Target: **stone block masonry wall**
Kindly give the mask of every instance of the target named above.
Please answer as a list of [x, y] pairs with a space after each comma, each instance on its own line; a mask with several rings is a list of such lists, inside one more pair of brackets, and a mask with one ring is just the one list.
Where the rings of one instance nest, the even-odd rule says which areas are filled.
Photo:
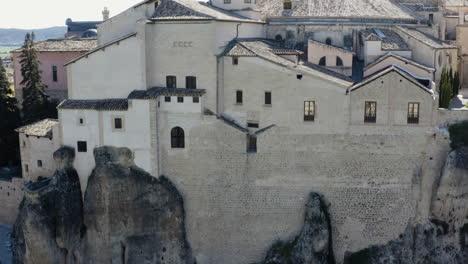
[[[424, 168], [433, 168], [427, 162], [440, 158], [433, 152], [444, 151], [447, 144], [446, 136], [429, 131], [386, 135], [372, 135], [371, 131], [361, 135], [340, 134], [336, 135], [314, 134], [303, 134], [297, 130], [284, 127], [274, 127], [258, 136], [258, 153], [246, 154], [246, 134], [235, 129], [212, 117], [184, 117], [170, 118], [160, 118], [161, 173], [169, 176], [183, 194], [186, 204], [188, 237], [199, 263], [215, 263], [242, 264], [256, 262], [264, 258], [268, 248], [275, 240], [293, 238], [302, 226], [305, 201], [309, 192], [314, 191], [323, 194], [329, 204], [333, 233], [333, 242], [336, 259], [341, 263], [346, 251], [355, 251], [373, 244], [385, 243], [401, 234], [407, 225], [419, 212], [423, 198], [423, 193], [432, 185], [422, 183]], [[170, 149], [170, 128], [179, 124], [186, 132], [186, 149]]]
[[0, 180], [0, 199], [1, 203], [0, 216], [0, 225], [12, 226], [14, 223], [18, 214], [19, 206], [23, 198], [23, 178], [13, 178], [10, 180]]

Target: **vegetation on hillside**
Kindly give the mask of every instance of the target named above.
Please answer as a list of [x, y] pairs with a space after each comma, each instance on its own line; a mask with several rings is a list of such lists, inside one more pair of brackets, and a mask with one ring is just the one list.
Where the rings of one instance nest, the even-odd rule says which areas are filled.
[[451, 147], [452, 149], [456, 149], [462, 147], [468, 147], [468, 121], [452, 125], [449, 128], [450, 137], [451, 141]]
[[454, 96], [457, 96], [460, 88], [460, 76], [458, 71], [454, 72], [453, 71], [452, 69], [448, 70], [444, 67], [441, 74], [441, 77], [439, 87], [439, 107], [444, 108], [448, 108], [451, 100]]

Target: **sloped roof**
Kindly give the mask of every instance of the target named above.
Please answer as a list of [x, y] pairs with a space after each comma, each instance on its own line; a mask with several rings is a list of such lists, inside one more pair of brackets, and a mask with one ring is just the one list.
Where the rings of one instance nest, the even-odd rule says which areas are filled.
[[[39, 52], [87, 52], [97, 47], [97, 39], [50, 39], [46, 40], [37, 42], [32, 46]], [[21, 47], [11, 52], [17, 53], [22, 51]]]
[[252, 20], [234, 13], [215, 7], [207, 3], [194, 0], [161, 0], [161, 2], [150, 20], [154, 21], [167, 20], [214, 20], [227, 21], [242, 22], [263, 23], [262, 21]]
[[445, 43], [445, 42], [430, 35], [417, 30], [417, 29], [413, 28], [403, 27], [397, 27], [400, 31], [409, 36], [412, 37], [426, 45], [436, 49], [448, 49], [457, 48], [457, 46], [452, 45]]
[[79, 109], [86, 110], [109, 111], [124, 111], [128, 109], [128, 99], [109, 99], [87, 100], [80, 100], [66, 99], [56, 108], [61, 109]]
[[45, 119], [40, 121], [15, 129], [16, 132], [22, 133], [29, 136], [46, 137], [50, 137], [52, 132], [52, 128], [60, 123], [57, 119]]
[[393, 53], [390, 52], [376, 60], [365, 67], [364, 70], [366, 70], [383, 61], [387, 59], [388, 58], [392, 57], [417, 67], [429, 72], [433, 72], [436, 70], [435, 69], [421, 64], [412, 60], [409, 59], [401, 56], [397, 54]]
[[395, 19], [414, 20], [414, 18], [409, 10], [406, 10], [392, 0], [319, 0], [297, 1], [292, 1], [293, 5], [292, 11], [283, 11], [283, 0], [257, 0], [257, 6], [263, 13], [269, 16], [297, 16], [320, 17], [353, 18]]
[[468, 6], [468, 1], [466, 0], [445, 0], [445, 6]]
[[[361, 30], [361, 33], [364, 38], [369, 41], [382, 41], [382, 50], [411, 50], [402, 37], [395, 32], [391, 30], [387, 29], [368, 29], [364, 30]], [[383, 34], [380, 37], [379, 33]]]
[[345, 48], [332, 45], [331, 45], [314, 40], [310, 39], [309, 38], [308, 42], [316, 43], [316, 44], [328, 47], [339, 50], [343, 52], [354, 54], [356, 53], [351, 50], [345, 49]]
[[159, 97], [160, 96], [181, 95], [188, 96], [201, 96], [205, 93], [205, 89], [196, 89], [174, 88], [158, 87], [154, 87], [147, 90], [135, 90], [130, 93], [128, 97], [128, 99], [155, 99]]
[[[235, 39], [229, 44], [221, 55], [224, 56], [239, 56], [260, 57], [266, 60], [290, 69], [315, 76], [324, 79], [340, 83], [342, 85], [348, 85], [352, 83], [352, 80], [348, 77], [327, 69], [327, 68], [320, 66], [307, 63], [301, 64], [297, 64], [280, 56], [279, 54], [275, 54], [275, 51], [280, 47], [279, 43], [269, 40], [263, 39]], [[343, 83], [344, 80], [347, 83]]]

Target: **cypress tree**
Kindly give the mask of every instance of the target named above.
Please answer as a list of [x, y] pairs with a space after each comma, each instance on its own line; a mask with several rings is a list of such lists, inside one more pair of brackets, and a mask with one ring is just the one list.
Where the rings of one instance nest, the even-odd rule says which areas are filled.
[[35, 50], [33, 46], [34, 44], [34, 33], [27, 33], [20, 57], [21, 71], [23, 79], [20, 84], [23, 86], [23, 101], [22, 105], [23, 123], [28, 124], [48, 117], [52, 117], [56, 116], [51, 109], [48, 99], [45, 93], [46, 86], [42, 83], [41, 74], [39, 67], [40, 62], [39, 61]]
[[9, 83], [5, 68], [4, 68], [1, 59], [0, 62], [0, 151], [0, 166], [2, 166], [18, 164], [19, 160], [19, 152], [18, 137], [14, 129], [18, 127], [20, 123], [20, 117], [19, 112], [16, 106], [17, 102]]
[[445, 69], [445, 67], [442, 71], [441, 76], [439, 88], [440, 92], [439, 97], [439, 107], [444, 108], [448, 108], [451, 100], [452, 98], [452, 90], [453, 90], [450, 76], [450, 72]]
[[453, 95], [456, 96], [459, 94], [460, 84], [460, 75], [458, 71], [456, 71], [454, 75], [453, 82]]

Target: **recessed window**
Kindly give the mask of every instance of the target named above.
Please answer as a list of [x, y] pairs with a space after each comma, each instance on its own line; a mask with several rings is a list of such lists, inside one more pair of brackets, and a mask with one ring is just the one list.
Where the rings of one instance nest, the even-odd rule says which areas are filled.
[[434, 21], [434, 14], [429, 14], [429, 19], [428, 19], [430, 24], [432, 24]]
[[197, 88], [196, 81], [196, 77], [194, 76], [187, 76], [186, 79], [186, 88], [189, 89], [195, 89]]
[[283, 39], [283, 37], [282, 36], [278, 34], [278, 35], [275, 36], [275, 40], [278, 41], [282, 41]]
[[236, 103], [238, 104], [242, 104], [243, 102], [243, 92], [241, 91], [236, 91]]
[[376, 123], [376, 102], [372, 101], [366, 101], [365, 103], [365, 107], [364, 122], [367, 123]]
[[80, 125], [84, 125], [84, 118], [79, 118], [78, 121], [79, 126]]
[[43, 165], [42, 160], [37, 160], [37, 167], [43, 167]]
[[165, 96], [164, 100], [166, 101], [164, 102], [171, 102], [171, 97], [169, 96]]
[[319, 63], [320, 66], [326, 66], [326, 57], [324, 56], [320, 58]]
[[295, 76], [298, 78], [296, 79], [301, 80], [303, 76], [302, 74], [299, 74]]
[[256, 153], [257, 151], [257, 139], [255, 135], [247, 135], [247, 152], [250, 153]]
[[315, 101], [305, 101], [304, 104], [304, 121], [314, 121], [315, 119]]
[[174, 148], [184, 148], [185, 146], [185, 140], [184, 131], [182, 128], [178, 127], [174, 127], [171, 131], [171, 147]]
[[184, 101], [184, 97], [177, 97], [178, 104], [179, 103], [183, 103]]
[[253, 128], [259, 128], [259, 123], [257, 122], [248, 122], [247, 125], [248, 127]]
[[113, 121], [113, 128], [117, 130], [123, 129], [123, 119], [121, 118], [114, 118]]
[[54, 82], [57, 82], [58, 80], [58, 75], [57, 66], [53, 65], [52, 68], [52, 78]]
[[224, 4], [231, 4], [231, 0], [224, 0]]
[[283, 9], [286, 10], [291, 10], [292, 8], [292, 2], [290, 1], [285, 1], [283, 4]]
[[407, 120], [408, 124], [418, 124], [419, 122], [419, 116], [420, 104], [418, 103], [409, 103], [408, 106], [408, 116]]
[[270, 92], [265, 92], [265, 105], [271, 105], [272, 103], [272, 93]]
[[193, 103], [199, 103], [199, 97], [195, 96], [197, 97], [193, 97]]
[[26, 163], [25, 168], [25, 172], [29, 172], [29, 167]]
[[166, 87], [169, 88], [175, 88], [177, 87], [176, 80], [176, 76], [166, 76]]
[[159, 3], [159, 1], [156, 1], [154, 4], [155, 9], [158, 7]]
[[338, 55], [336, 58], [336, 66], [343, 66], [343, 61]]
[[327, 38], [325, 42], [327, 45], [331, 45], [332, 43], [332, 42], [331, 38]]
[[232, 64], [234, 65], [238, 65], [239, 60], [238, 57], [232, 57]]
[[77, 144], [77, 151], [80, 152], [87, 152], [87, 142], [85, 141], [78, 141]]

